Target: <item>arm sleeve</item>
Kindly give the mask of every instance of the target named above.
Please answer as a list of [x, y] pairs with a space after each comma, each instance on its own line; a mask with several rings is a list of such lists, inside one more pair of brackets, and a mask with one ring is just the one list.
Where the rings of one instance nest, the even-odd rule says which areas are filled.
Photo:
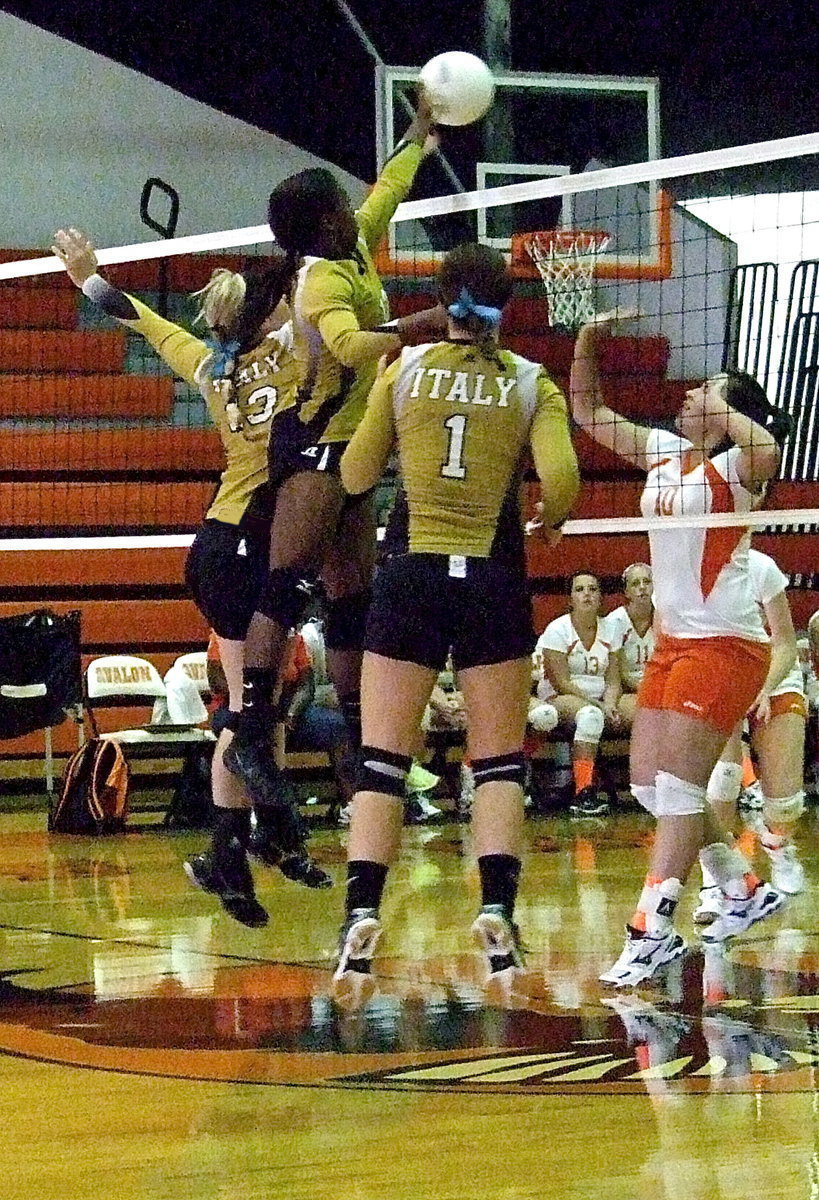
[[161, 317], [135, 297], [128, 295], [128, 299], [136, 311], [135, 319], [120, 319], [121, 323], [141, 335], [178, 377], [194, 386], [198, 386], [197, 373], [210, 353], [205, 343], [179, 326]]
[[371, 253], [383, 237], [398, 205], [405, 197], [409, 191], [423, 155], [422, 147], [416, 143], [411, 142], [399, 146], [387, 162], [369, 195], [356, 215], [360, 230]]
[[377, 484], [381, 478], [395, 440], [392, 389], [400, 361], [399, 359], [376, 382], [370, 394], [364, 415], [346, 449], [341, 460], [341, 476], [344, 487], [350, 494], [358, 494], [366, 491]]
[[536, 407], [530, 430], [530, 441], [536, 470], [542, 486], [543, 523], [552, 528], [567, 517], [579, 491], [579, 469], [569, 430], [566, 402], [561, 392], [545, 373], [541, 372], [538, 378]]
[[324, 344], [336, 360], [344, 366], [357, 371], [395, 349], [397, 345], [397, 336], [393, 333], [380, 333], [362, 330], [351, 305], [350, 285], [334, 261], [320, 260], [312, 265], [308, 271], [297, 302], [300, 315], [319, 330]]

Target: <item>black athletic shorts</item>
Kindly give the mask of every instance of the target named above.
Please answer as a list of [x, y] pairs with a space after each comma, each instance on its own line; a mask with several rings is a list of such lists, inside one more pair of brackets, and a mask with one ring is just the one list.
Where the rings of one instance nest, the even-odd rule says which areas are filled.
[[380, 566], [376, 575], [365, 637], [365, 650], [390, 658], [416, 663], [437, 670], [443, 669], [450, 651], [455, 670], [498, 663], [531, 656], [535, 642], [525, 570], [496, 560], [469, 557], [410, 553], [391, 557]]
[[185, 580], [197, 606], [218, 636], [231, 640], [244, 640], [268, 572], [269, 535], [263, 535], [261, 529], [250, 532], [242, 527], [215, 520], [206, 520], [197, 533], [186, 561]]
[[327, 418], [322, 413], [321, 420], [305, 424], [297, 417], [297, 408], [286, 410], [274, 419], [271, 426], [268, 456], [270, 480], [277, 485], [290, 476], [302, 472], [319, 472], [339, 477], [341, 457], [347, 445], [345, 441], [323, 443], [319, 440], [326, 425]]

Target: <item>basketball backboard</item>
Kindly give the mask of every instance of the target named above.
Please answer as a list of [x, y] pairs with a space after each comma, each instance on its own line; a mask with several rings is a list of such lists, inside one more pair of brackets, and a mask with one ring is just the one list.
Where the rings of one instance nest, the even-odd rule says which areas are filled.
[[[503, 120], [442, 131], [442, 147], [464, 190], [483, 189], [540, 177], [551, 178], [660, 158], [661, 148], [659, 81], [655, 78], [496, 71], [496, 108], [503, 108]], [[599, 257], [596, 273], [603, 278], [661, 279], [670, 273], [669, 217], [670, 200], [656, 183], [483, 208], [473, 215], [459, 214], [462, 236], [473, 236], [509, 252], [512, 234], [553, 228], [608, 229], [611, 235], [608, 249]], [[376, 70], [376, 115], [379, 168], [406, 124], [406, 97], [412, 95], [420, 69], [385, 65]], [[445, 247], [436, 240], [436, 229], [393, 225], [388, 250], [380, 257], [379, 268], [386, 273], [417, 275], [435, 271], [436, 253]], [[448, 176], [430, 171], [426, 183], [429, 195], [456, 190]]]

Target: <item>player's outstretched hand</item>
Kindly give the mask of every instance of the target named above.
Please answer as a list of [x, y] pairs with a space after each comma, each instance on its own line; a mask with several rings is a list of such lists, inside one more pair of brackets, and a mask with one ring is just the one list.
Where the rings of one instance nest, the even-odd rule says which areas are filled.
[[66, 230], [58, 230], [54, 236], [53, 252], [64, 264], [71, 281], [80, 289], [84, 282], [98, 270], [98, 263], [94, 247], [90, 240], [80, 231], [73, 227]]
[[584, 324], [578, 332], [578, 340], [582, 336], [584, 340], [593, 337], [608, 336], [616, 325], [639, 318], [644, 315], [641, 310], [635, 307], [618, 306], [610, 310], [597, 314]]
[[405, 135], [405, 141], [414, 141], [421, 145], [425, 156], [438, 149], [440, 138], [433, 122], [432, 111], [429, 100], [422, 88], [418, 95], [415, 116]]
[[530, 536], [536, 536], [551, 548], [557, 547], [563, 535], [562, 526], [552, 527], [545, 525], [543, 521], [543, 502], [539, 500], [535, 506], [535, 515], [525, 523], [525, 535]]

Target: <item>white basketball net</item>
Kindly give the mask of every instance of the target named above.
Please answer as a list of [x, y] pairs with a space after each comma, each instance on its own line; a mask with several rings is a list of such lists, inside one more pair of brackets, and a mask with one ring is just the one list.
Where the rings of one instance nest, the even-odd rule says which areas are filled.
[[574, 330], [594, 317], [593, 280], [597, 255], [605, 249], [611, 239], [608, 233], [581, 231], [550, 231], [531, 235], [524, 244], [543, 280], [548, 300], [549, 323], [553, 326], [564, 326]]

